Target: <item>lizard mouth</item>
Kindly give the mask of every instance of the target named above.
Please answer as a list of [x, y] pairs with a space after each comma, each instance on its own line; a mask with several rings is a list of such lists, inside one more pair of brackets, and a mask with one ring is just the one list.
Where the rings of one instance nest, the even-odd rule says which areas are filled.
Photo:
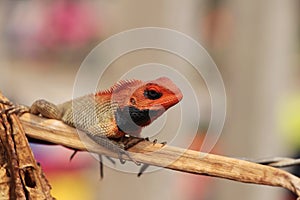
[[167, 110], [178, 103], [182, 100], [182, 96], [174, 96], [176, 97], [166, 98], [162, 101], [164, 102], [158, 103], [156, 104], [158, 105], [152, 106], [152, 107], [156, 109], [161, 109], [161, 107], [163, 107], [165, 112]]

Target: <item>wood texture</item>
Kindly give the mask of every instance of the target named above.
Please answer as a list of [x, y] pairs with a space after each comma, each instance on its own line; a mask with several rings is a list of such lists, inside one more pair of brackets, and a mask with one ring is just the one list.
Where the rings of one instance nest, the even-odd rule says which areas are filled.
[[[283, 187], [300, 196], [300, 179], [297, 177], [289, 173], [279, 169], [250, 162], [211, 154], [206, 154], [190, 150], [183, 149], [166, 145], [156, 144], [154, 145], [152, 142], [144, 141], [129, 149], [129, 151], [133, 158], [140, 162], [148, 164], [189, 173], [219, 177], [241, 182]], [[84, 143], [81, 141], [87, 139], [84, 135], [79, 137], [76, 129], [70, 127], [59, 121], [51, 119], [47, 119], [26, 113], [20, 118], [27, 136], [39, 140], [61, 145], [67, 147], [84, 151], [89, 150], [96, 153], [117, 158], [117, 155], [92, 142]]]
[[[0, 113], [0, 199], [30, 199], [54, 199], [49, 192], [51, 188], [40, 167], [35, 160], [23, 128], [18, 117], [14, 114], [9, 115], [5, 112]], [[9, 106], [0, 104], [0, 111], [7, 108]], [[0, 94], [0, 100], [5, 101], [8, 99]]]

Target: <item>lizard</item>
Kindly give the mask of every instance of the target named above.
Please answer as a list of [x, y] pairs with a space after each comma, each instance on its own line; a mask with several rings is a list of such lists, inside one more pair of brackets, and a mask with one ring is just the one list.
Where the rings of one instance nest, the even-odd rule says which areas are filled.
[[29, 109], [29, 112], [36, 115], [40, 115], [47, 118], [60, 120], [68, 125], [79, 129], [86, 133], [93, 141], [113, 152], [118, 153], [120, 161], [123, 162], [122, 155], [128, 156], [131, 161], [137, 163], [126, 150], [127, 149], [123, 144], [117, 141], [127, 135], [140, 138], [142, 128], [150, 124], [167, 110], [181, 101], [183, 97], [181, 90], [167, 77], [163, 77], [149, 81], [135, 80], [122, 80], [114, 84], [111, 88], [87, 95], [56, 105], [48, 101], [41, 99], [34, 102]]

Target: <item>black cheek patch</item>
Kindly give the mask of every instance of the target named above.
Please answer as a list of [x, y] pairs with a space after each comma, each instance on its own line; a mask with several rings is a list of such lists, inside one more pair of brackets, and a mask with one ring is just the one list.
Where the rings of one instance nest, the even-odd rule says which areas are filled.
[[149, 109], [146, 109], [142, 110], [135, 108], [137, 107], [130, 106], [129, 108], [129, 112], [131, 119], [135, 124], [139, 126], [144, 126], [142, 125], [146, 124], [151, 121], [149, 114]]
[[154, 115], [158, 112], [156, 111], [152, 111], [148, 109], [145, 109], [141, 110], [133, 106], [127, 106], [122, 109], [118, 108], [115, 114], [116, 118], [117, 125], [119, 130], [129, 134], [138, 130], [142, 127], [147, 125], [151, 123], [151, 116], [156, 116]]

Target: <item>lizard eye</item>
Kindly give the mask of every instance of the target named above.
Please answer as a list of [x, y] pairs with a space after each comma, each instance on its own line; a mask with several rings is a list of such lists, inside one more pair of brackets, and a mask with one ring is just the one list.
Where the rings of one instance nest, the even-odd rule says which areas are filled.
[[151, 100], [155, 100], [160, 98], [162, 95], [163, 94], [152, 89], [148, 89], [150, 90], [145, 90], [144, 92], [144, 96], [149, 99]]

